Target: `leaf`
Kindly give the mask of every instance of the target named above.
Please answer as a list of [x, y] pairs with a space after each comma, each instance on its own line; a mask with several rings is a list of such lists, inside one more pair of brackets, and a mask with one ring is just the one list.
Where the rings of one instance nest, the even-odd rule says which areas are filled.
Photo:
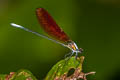
[[[48, 73], [45, 79], [46, 80], [75, 80], [80, 79], [87, 80], [86, 76], [90, 74], [95, 74], [95, 72], [83, 73], [82, 71], [82, 67], [84, 59], [84, 56], [80, 56], [82, 57], [75, 59], [75, 57], [71, 57], [70, 59], [64, 60], [59, 61], [58, 63], [54, 65], [50, 71]], [[20, 70], [16, 72], [10, 72], [10, 74], [0, 74], [0, 80], [37, 80], [30, 71], [23, 69], [24, 70]]]
[[7, 75], [5, 74], [6, 75], [2, 74], [0, 76], [0, 80], [37, 80], [32, 74], [30, 71], [23, 69], [24, 70], [20, 70], [16, 72], [9, 72], [11, 73]]
[[[45, 79], [46, 80], [73, 80], [82, 79], [87, 80], [86, 77], [86, 75], [93, 74], [95, 74], [95, 72], [83, 73], [82, 70], [82, 65], [84, 60], [84, 56], [81, 56], [79, 59], [78, 57], [76, 61], [75, 57], [71, 57], [71, 58], [67, 60], [63, 60], [59, 61], [56, 65], [54, 65], [50, 71], [48, 73]], [[75, 71], [72, 73], [74, 74], [69, 75], [71, 70]]]

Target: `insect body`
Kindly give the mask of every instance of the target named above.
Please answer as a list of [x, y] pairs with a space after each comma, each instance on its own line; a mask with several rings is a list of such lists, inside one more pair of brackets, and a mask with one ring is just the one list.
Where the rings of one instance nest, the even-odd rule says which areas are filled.
[[20, 25], [14, 24], [16, 23], [12, 23], [10, 24], [14, 27], [20, 28], [26, 31], [30, 32], [39, 36], [47, 39], [62, 45], [63, 46], [69, 48], [71, 51], [71, 57], [75, 52], [76, 54], [76, 58], [79, 52], [80, 54], [82, 52], [82, 48], [79, 49], [74, 41], [71, 40], [62, 29], [58, 26], [54, 20], [47, 11], [43, 8], [37, 8], [36, 13], [36, 15], [41, 26], [46, 33], [48, 33], [48, 35], [49, 35], [56, 39], [56, 40], [50, 38], [46, 36], [42, 35], [38, 33], [28, 29]]

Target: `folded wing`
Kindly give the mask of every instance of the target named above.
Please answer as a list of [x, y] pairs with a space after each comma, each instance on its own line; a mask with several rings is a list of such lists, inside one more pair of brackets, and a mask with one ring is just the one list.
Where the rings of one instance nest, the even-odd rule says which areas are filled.
[[44, 31], [48, 33], [48, 35], [49, 35], [57, 39], [58, 40], [62, 41], [63, 42], [67, 42], [71, 40], [69, 38], [62, 29], [58, 26], [54, 20], [46, 10], [42, 8], [37, 8], [36, 13], [38, 20], [41, 25], [41, 26], [44, 30]]

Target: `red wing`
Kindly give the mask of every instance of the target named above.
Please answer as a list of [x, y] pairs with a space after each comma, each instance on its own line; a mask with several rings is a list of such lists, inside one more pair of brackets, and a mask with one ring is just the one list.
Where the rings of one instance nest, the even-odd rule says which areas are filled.
[[68, 42], [70, 39], [69, 38], [62, 29], [58, 26], [54, 20], [45, 9], [41, 8], [38, 8], [36, 11], [36, 13], [38, 20], [41, 25], [41, 26], [44, 30], [44, 31], [48, 33], [48, 35], [50, 35], [57, 39], [58, 40], [65, 42]]

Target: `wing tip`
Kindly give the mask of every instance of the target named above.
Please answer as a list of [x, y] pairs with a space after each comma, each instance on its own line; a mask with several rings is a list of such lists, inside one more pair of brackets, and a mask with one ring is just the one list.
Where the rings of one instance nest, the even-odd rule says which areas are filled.
[[37, 13], [39, 11], [41, 11], [45, 9], [41, 7], [40, 7], [41, 8], [36, 8]]

